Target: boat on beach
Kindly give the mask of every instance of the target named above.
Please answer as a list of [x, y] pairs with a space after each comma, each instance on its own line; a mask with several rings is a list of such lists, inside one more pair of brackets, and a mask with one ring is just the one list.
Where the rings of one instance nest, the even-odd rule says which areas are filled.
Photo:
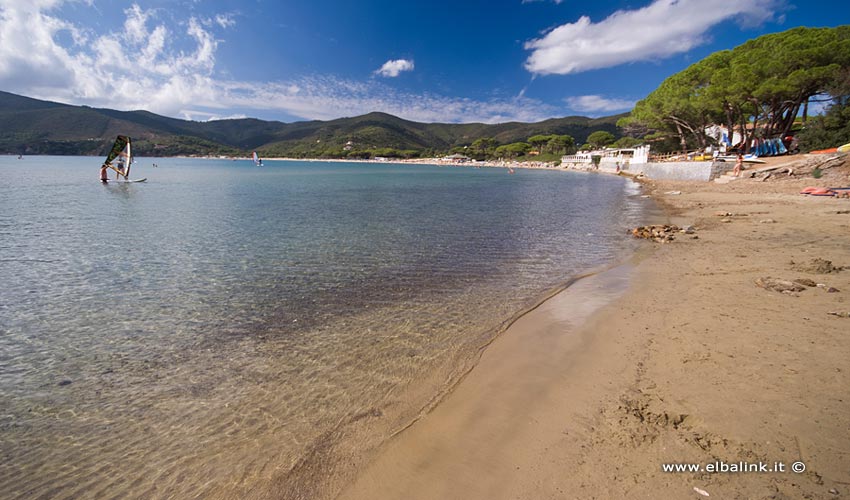
[[[746, 155], [742, 158], [744, 163], [765, 164], [766, 162], [753, 155]], [[722, 161], [733, 162], [737, 161], [737, 155], [721, 155], [716, 157], [716, 161]]]

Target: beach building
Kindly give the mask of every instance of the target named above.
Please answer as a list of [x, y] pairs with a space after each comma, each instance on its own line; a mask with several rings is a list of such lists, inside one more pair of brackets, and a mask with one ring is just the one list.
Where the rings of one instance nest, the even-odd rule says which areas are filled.
[[442, 158], [445, 161], [456, 163], [464, 163], [470, 161], [470, 157], [460, 154], [455, 154], [449, 155]]
[[711, 181], [732, 169], [733, 162], [714, 161], [709, 153], [704, 161], [696, 161], [696, 157], [670, 158], [664, 160], [654, 159], [650, 162], [650, 145], [646, 145], [633, 148], [607, 149], [592, 151], [584, 151], [562, 157], [561, 168], [615, 174], [641, 175], [651, 179], [685, 180], [696, 181]]
[[609, 172], [617, 172], [627, 170], [633, 165], [639, 165], [648, 163], [650, 147], [648, 144], [634, 148], [624, 148], [596, 150], [594, 151], [581, 151], [573, 155], [566, 155], [562, 157], [561, 161], [562, 167], [584, 170], [597, 170]]

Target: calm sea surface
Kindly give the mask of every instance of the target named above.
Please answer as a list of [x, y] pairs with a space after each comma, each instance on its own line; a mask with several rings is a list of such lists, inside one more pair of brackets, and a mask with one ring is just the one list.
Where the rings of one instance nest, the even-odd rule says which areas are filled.
[[305, 162], [269, 162], [259, 169], [247, 161], [139, 158], [130, 177], [148, 177], [147, 183], [102, 185], [97, 179], [101, 158], [0, 156], [0, 490], [4, 498], [199, 498], [256, 495], [269, 491], [288, 496], [322, 490], [316, 484], [357, 460], [359, 450], [372, 447], [407, 423], [455, 380], [510, 318], [574, 276], [623, 258], [631, 249], [625, 229], [640, 223], [646, 206], [634, 184], [618, 177], [523, 169], [510, 176], [504, 169]]

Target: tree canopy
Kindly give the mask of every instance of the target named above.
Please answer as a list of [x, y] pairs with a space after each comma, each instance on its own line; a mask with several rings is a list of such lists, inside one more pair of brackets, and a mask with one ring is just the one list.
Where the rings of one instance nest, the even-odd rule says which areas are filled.
[[689, 146], [706, 147], [711, 140], [704, 131], [712, 124], [722, 124], [729, 130], [739, 131], [746, 146], [752, 137], [787, 136], [799, 114], [806, 115], [808, 102], [812, 97], [822, 95], [837, 99], [835, 82], [841, 80], [850, 66], [850, 25], [833, 28], [795, 28], [781, 33], [762, 36], [730, 50], [716, 52], [667, 79], [651, 94], [637, 104], [630, 117], [620, 121], [618, 125], [637, 129], [645, 128], [657, 138], [676, 137], [682, 150]]
[[599, 149], [608, 145], [612, 144], [616, 139], [612, 133], [605, 131], [600, 131], [592, 132], [587, 138], [587, 143], [592, 146], [593, 149]]
[[562, 135], [552, 134], [550, 135], [536, 135], [529, 138], [527, 142], [540, 153], [557, 154], [567, 154], [573, 152], [575, 145], [575, 141], [573, 137], [568, 135]]
[[513, 158], [524, 155], [531, 150], [531, 145], [524, 142], [517, 142], [500, 146], [495, 149], [495, 156], [502, 158]]

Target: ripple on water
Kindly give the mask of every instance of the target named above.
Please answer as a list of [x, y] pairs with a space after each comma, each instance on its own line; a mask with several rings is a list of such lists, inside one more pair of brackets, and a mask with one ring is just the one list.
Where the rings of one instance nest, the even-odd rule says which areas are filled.
[[[312, 457], [321, 457], [332, 467], [335, 454], [373, 443], [419, 410], [510, 317], [574, 275], [618, 258], [629, 249], [624, 229], [639, 222], [645, 201], [623, 179], [521, 170], [512, 177], [497, 169], [282, 163], [252, 170], [238, 162], [156, 159], [160, 167], [145, 185], [105, 186], [93, 181], [90, 158], [28, 159], [28, 168], [44, 169], [52, 184], [36, 187], [13, 173], [18, 166], [0, 157], [0, 171], [11, 181], [0, 187], [0, 396], [4, 409], [0, 422], [4, 463], [0, 468], [0, 491], [13, 492], [11, 498], [184, 497], [240, 496], [275, 482], [283, 471], [297, 470]], [[316, 481], [307, 473], [296, 480]]]

